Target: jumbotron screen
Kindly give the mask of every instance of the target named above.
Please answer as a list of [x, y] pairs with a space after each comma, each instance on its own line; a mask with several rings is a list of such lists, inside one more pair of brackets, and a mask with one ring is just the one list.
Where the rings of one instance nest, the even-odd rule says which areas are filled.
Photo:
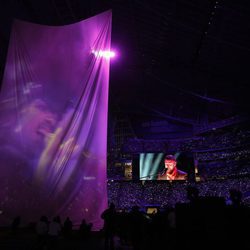
[[188, 152], [177, 152], [173, 153], [157, 152], [146, 152], [144, 153], [140, 153], [139, 158], [139, 170], [140, 180], [156, 180], [179, 181], [188, 180], [190, 176], [193, 176], [194, 170], [194, 163], [192, 154]]

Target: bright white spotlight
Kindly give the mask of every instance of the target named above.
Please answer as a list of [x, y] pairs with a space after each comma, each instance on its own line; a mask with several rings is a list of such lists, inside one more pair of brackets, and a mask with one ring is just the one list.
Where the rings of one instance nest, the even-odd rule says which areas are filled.
[[98, 51], [92, 50], [92, 52], [95, 56], [96, 57], [103, 57], [108, 59], [109, 58], [113, 58], [115, 56], [115, 52], [106, 50], [100, 50]]

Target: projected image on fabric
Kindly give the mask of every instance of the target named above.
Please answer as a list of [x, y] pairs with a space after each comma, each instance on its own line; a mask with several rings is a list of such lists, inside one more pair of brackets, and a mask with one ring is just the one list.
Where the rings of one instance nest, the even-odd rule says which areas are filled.
[[140, 176], [140, 180], [166, 180], [171, 181], [184, 180], [188, 180], [188, 173], [193, 171], [189, 171], [195, 167], [187, 161], [180, 152], [174, 154], [158, 153], [141, 153], [139, 157]]
[[23, 221], [27, 222], [37, 220], [42, 214], [51, 217], [57, 215], [64, 217], [70, 216], [74, 223], [79, 223], [83, 218], [94, 224], [93, 229], [100, 229], [102, 225], [100, 214], [107, 206], [106, 179], [106, 153], [109, 63], [109, 57], [96, 57], [91, 51], [110, 50], [111, 22], [111, 12], [107, 11], [101, 14], [75, 24], [58, 27], [38, 25], [16, 20], [13, 25], [0, 98], [0, 136], [1, 140], [0, 157], [1, 170], [0, 181], [0, 187], [1, 209], [3, 213], [0, 218], [1, 225], [8, 224], [15, 216], [20, 215]]

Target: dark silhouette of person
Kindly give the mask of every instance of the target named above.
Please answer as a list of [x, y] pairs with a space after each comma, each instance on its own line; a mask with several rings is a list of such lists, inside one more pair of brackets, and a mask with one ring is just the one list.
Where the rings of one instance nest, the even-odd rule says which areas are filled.
[[20, 225], [21, 219], [21, 218], [22, 217], [18, 216], [14, 218], [11, 225], [11, 230], [13, 235], [16, 235], [18, 231]]
[[79, 230], [80, 234], [80, 236], [81, 238], [86, 239], [90, 237], [91, 227], [92, 229], [93, 224], [91, 223], [87, 223], [85, 219], [82, 220]]
[[105, 241], [104, 246], [105, 244], [105, 249], [114, 249], [114, 237], [116, 225], [116, 212], [114, 203], [111, 203], [108, 209], [105, 210], [101, 215], [101, 217], [104, 221], [104, 228], [103, 226], [104, 231]]
[[46, 216], [41, 216], [40, 220], [37, 222], [36, 227], [36, 231], [38, 239], [37, 238], [38, 249], [43, 249], [45, 246], [47, 242], [48, 232], [48, 220]]
[[192, 186], [188, 186], [187, 189], [187, 198], [189, 199], [190, 203], [193, 203], [197, 201], [199, 197], [199, 191], [196, 187]]
[[241, 202], [242, 198], [242, 194], [239, 190], [235, 189], [231, 189], [229, 190], [230, 198], [230, 203], [231, 203], [230, 205], [237, 207], [239, 207], [240, 206], [242, 201]]
[[164, 162], [165, 164], [165, 168], [163, 172], [159, 174], [157, 180], [186, 180], [187, 178], [187, 173], [182, 171], [177, 168], [177, 162], [174, 156], [172, 155], [167, 155]]
[[131, 241], [134, 249], [136, 250], [140, 249], [144, 249], [143, 246], [143, 241], [145, 242], [147, 242], [143, 240], [145, 237], [145, 233], [147, 226], [147, 224], [146, 219], [144, 215], [140, 210], [138, 206], [133, 206], [131, 211], [129, 215], [130, 219], [130, 225]]
[[64, 223], [63, 229], [63, 233], [65, 238], [69, 238], [71, 236], [72, 232], [73, 224], [71, 220], [70, 221], [69, 217], [67, 217]]
[[58, 238], [61, 232], [62, 226], [61, 228], [60, 217], [58, 216], [56, 217], [54, 217], [52, 222], [49, 225], [49, 229], [48, 233], [50, 241], [49, 244], [49, 249], [55, 249], [57, 246]]
[[228, 241], [228, 245], [235, 248], [240, 249], [249, 249], [249, 230], [245, 229], [249, 228], [250, 222], [250, 208], [242, 203], [242, 195], [241, 191], [234, 188], [233, 188], [229, 190], [230, 199], [227, 205], [226, 214], [226, 225], [225, 229]]

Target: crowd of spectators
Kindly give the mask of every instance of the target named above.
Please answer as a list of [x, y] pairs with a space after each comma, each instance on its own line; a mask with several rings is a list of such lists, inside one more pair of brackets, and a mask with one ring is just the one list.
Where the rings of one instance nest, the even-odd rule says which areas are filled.
[[123, 151], [132, 153], [143, 152], [160, 152], [158, 151], [166, 152], [170, 150], [173, 151], [190, 151], [194, 152], [219, 150], [226, 149], [233, 149], [235, 148], [249, 145], [250, 141], [250, 129], [239, 129], [234, 131], [228, 131], [221, 129], [218, 131], [211, 131], [203, 135], [194, 136], [190, 138], [177, 139], [165, 140], [152, 140], [134, 139], [130, 139], [125, 143], [123, 147]]
[[[250, 207], [246, 206], [246, 195], [239, 190], [249, 189], [249, 184], [243, 180], [233, 180], [229, 186], [229, 183], [221, 182], [219, 186], [217, 182], [211, 182], [205, 185], [202, 183], [198, 185], [178, 182], [174, 183], [167, 182], [158, 186], [153, 182], [127, 182], [115, 182], [109, 183], [109, 207], [102, 212], [101, 217], [103, 220], [103, 229], [97, 234], [91, 231], [91, 224], [87, 224], [84, 220], [79, 229], [72, 230], [73, 225], [69, 217], [62, 223], [59, 216], [55, 217], [50, 223], [45, 215], [34, 226], [36, 233], [36, 239], [26, 244], [22, 249], [39, 249], [43, 250], [68, 249], [103, 249], [107, 250], [120, 249], [168, 249], [172, 250], [179, 249], [199, 249], [205, 243], [207, 247], [215, 249], [223, 249], [229, 246], [238, 249], [248, 249], [249, 245], [249, 240], [247, 228], [249, 224]], [[17, 229], [21, 218], [17, 217], [13, 222], [15, 225], [15, 237], [10, 238], [15, 242], [20, 244], [20, 238], [30, 236], [26, 234], [22, 236], [19, 231], [17, 236]], [[150, 210], [145, 208], [155, 208]]]
[[249, 176], [250, 174], [250, 164], [249, 159], [244, 161], [242, 159], [241, 161], [235, 160], [222, 160], [206, 162], [202, 162], [198, 165], [199, 171], [199, 175], [203, 177], [203, 179], [216, 178], [224, 177], [225, 178], [233, 176], [239, 176], [237, 177], [245, 176]]
[[[109, 201], [117, 205], [117, 207], [125, 209], [136, 205], [142, 207], [149, 204], [157, 204], [163, 207], [169, 206], [173, 206], [177, 203], [182, 203], [187, 201], [186, 189], [191, 183], [185, 182], [177, 182], [137, 181], [108, 181], [108, 197]], [[223, 197], [227, 198], [230, 189], [238, 189], [243, 193], [242, 199], [244, 203], [248, 206], [250, 206], [250, 186], [249, 177], [241, 177], [243, 178], [238, 178], [218, 179], [203, 181], [192, 184], [196, 186], [202, 196], [214, 196]]]
[[250, 149], [245, 148], [245, 149], [238, 150], [232, 151], [231, 150], [227, 151], [222, 150], [218, 151], [210, 151], [198, 153], [196, 159], [200, 161], [209, 161], [228, 160], [239, 160], [250, 159]]
[[[42, 216], [39, 221], [32, 226], [36, 233], [36, 238], [25, 239], [31, 236], [18, 231], [21, 217], [14, 218], [11, 229], [14, 234], [10, 239], [18, 245], [23, 240], [23, 249], [39, 249], [43, 250], [68, 249], [103, 249], [107, 250], [118, 249], [162, 249], [166, 248], [171, 250], [180, 249], [199, 249], [202, 244], [206, 243], [206, 247], [220, 249], [231, 247], [238, 249], [248, 249], [249, 245], [247, 227], [249, 223], [250, 208], [246, 198], [246, 193], [241, 192], [249, 189], [250, 184], [247, 179], [229, 181], [215, 182], [192, 184], [185, 182], [168, 182], [158, 185], [154, 182], [122, 182], [114, 181], [109, 183], [109, 207], [102, 212], [103, 228], [98, 234], [91, 232], [91, 224], [87, 224], [83, 219], [81, 226], [73, 229], [73, 225], [69, 217], [62, 223], [60, 217], [56, 217], [50, 222], [46, 216]], [[12, 248], [14, 244], [5, 241]], [[145, 208], [157, 208], [150, 211]]]
[[[17, 248], [20, 249], [34, 249], [41, 250], [48, 249], [46, 250], [65, 249], [70, 249], [68, 248], [62, 248], [62, 246], [69, 243], [70, 246], [72, 240], [85, 240], [89, 238], [91, 233], [92, 223], [87, 223], [84, 218], [80, 225], [74, 225], [68, 216], [63, 222], [60, 216], [56, 216], [51, 220], [46, 216], [42, 215], [39, 220], [35, 222], [31, 222], [26, 226], [22, 221], [22, 217], [18, 216], [14, 218], [10, 229], [11, 229], [9, 237], [14, 241], [17, 239], [20, 239], [26, 237], [30, 238], [29, 246], [24, 247], [26, 248]], [[32, 237], [35, 232], [36, 238]], [[11, 247], [7, 249], [12, 249]], [[5, 232], [8, 234], [8, 231]]]
[[[205, 242], [206, 247], [218, 249], [224, 248], [229, 246], [234, 248], [247, 249], [249, 246], [248, 236], [246, 228], [249, 223], [249, 207], [246, 206], [247, 200], [245, 196], [238, 190], [249, 190], [249, 183], [245, 180], [234, 180], [230, 183], [222, 181], [218, 187], [218, 182], [203, 183], [198, 186], [190, 185], [186, 183], [162, 183], [162, 187], [150, 182], [146, 183], [126, 183], [118, 182], [112, 183], [113, 187], [110, 191], [127, 188], [125, 193], [123, 193], [124, 197], [114, 195], [112, 204], [113, 208], [116, 201], [120, 207], [116, 211], [116, 223], [111, 238], [117, 234], [120, 238], [122, 243], [126, 245], [132, 245], [134, 249], [162, 249], [164, 244], [169, 249], [199, 249]], [[126, 196], [129, 189], [137, 199], [130, 203], [129, 202], [130, 197]], [[148, 213], [147, 207], [154, 207], [158, 209], [152, 213]], [[236, 185], [240, 189], [234, 189]], [[119, 200], [115, 199], [115, 197], [119, 197]], [[146, 202], [155, 202], [153, 203], [144, 203]]]
[[[250, 129], [218, 130], [214, 129], [204, 134], [185, 139], [159, 140], [129, 140], [123, 147], [124, 152], [131, 153], [131, 160], [137, 154], [144, 152], [192, 152], [197, 169], [195, 181], [179, 181], [173, 182], [163, 181], [142, 181], [136, 180], [126, 181], [122, 180], [123, 172], [111, 167], [108, 172], [108, 200], [116, 205], [119, 215], [120, 221], [126, 224], [119, 224], [118, 234], [125, 243], [129, 238], [135, 249], [140, 249], [139, 245], [144, 249], [157, 248], [162, 239], [166, 240], [169, 248], [177, 246], [178, 238], [182, 238], [181, 242], [185, 242], [185, 247], [195, 248], [195, 242], [205, 243], [212, 243], [211, 247], [218, 247], [219, 243], [223, 248], [226, 242], [231, 245], [245, 247], [247, 243], [247, 238], [242, 226], [249, 218], [244, 209], [233, 209], [222, 204], [232, 205], [232, 190], [238, 190], [234, 193], [240, 194], [240, 198], [245, 207], [250, 207], [250, 152], [249, 148], [250, 142]], [[204, 203], [200, 206], [189, 207], [190, 198], [187, 192], [190, 187], [196, 189]], [[133, 235], [133, 231], [129, 226], [129, 219], [133, 220], [134, 213], [138, 216], [136, 221], [137, 229], [136, 239]], [[146, 215], [147, 207], [157, 207], [161, 213]], [[176, 219], [174, 224], [172, 218]], [[135, 224], [131, 227], [135, 229]]]

